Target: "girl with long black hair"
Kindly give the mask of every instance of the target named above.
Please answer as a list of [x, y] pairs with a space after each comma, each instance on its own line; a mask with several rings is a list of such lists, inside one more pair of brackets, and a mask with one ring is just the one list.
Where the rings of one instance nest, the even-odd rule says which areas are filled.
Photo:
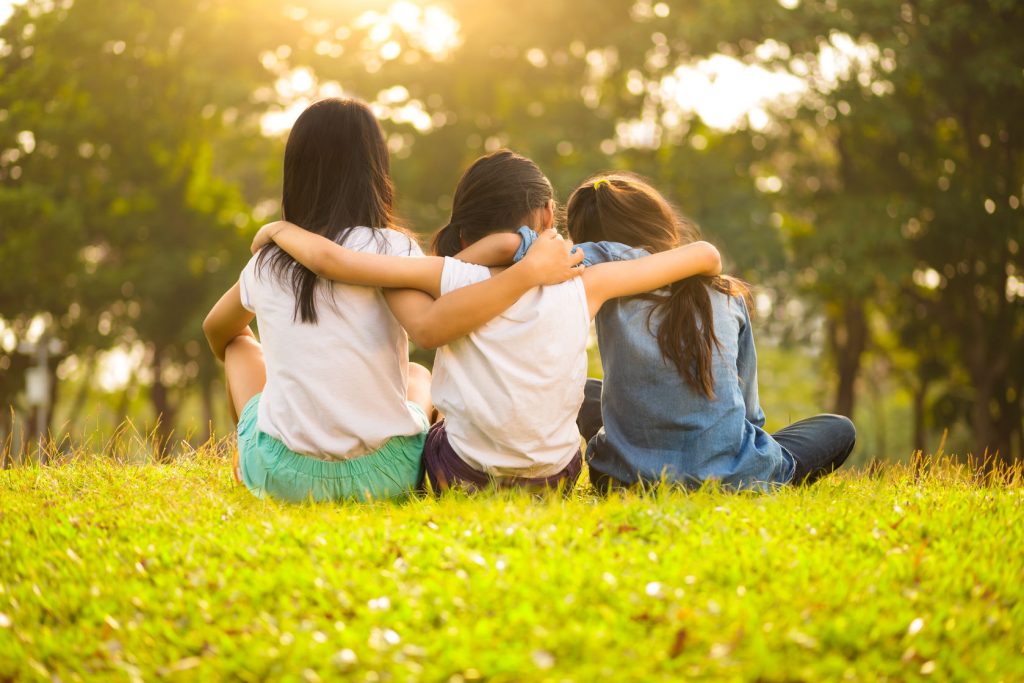
[[[310, 106], [295, 123], [285, 149], [282, 215], [295, 229], [336, 247], [349, 277], [345, 285], [328, 282], [274, 245], [253, 256], [234, 285], [212, 309], [202, 325], [214, 354], [224, 361], [230, 408], [238, 423], [238, 457], [233, 472], [253, 493], [290, 501], [386, 498], [400, 497], [418, 484], [421, 472], [421, 453], [432, 410], [429, 371], [408, 362], [408, 331], [419, 345], [433, 347], [466, 334], [512, 306], [522, 294], [537, 286], [578, 276], [566, 245], [547, 234], [533, 263], [513, 268], [490, 280], [436, 299], [426, 292], [437, 294], [443, 259], [424, 258], [414, 239], [395, 222], [387, 147], [380, 126], [367, 105], [355, 100], [328, 99]], [[254, 317], [259, 322], [259, 342], [249, 327]], [[417, 287], [412, 289], [379, 290], [374, 287]]]

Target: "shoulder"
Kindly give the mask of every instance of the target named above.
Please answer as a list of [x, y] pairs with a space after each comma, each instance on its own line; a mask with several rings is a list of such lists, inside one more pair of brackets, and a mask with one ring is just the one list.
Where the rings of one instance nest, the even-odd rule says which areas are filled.
[[635, 259], [650, 255], [646, 250], [615, 242], [604, 241], [580, 243], [576, 246], [583, 250], [585, 257], [585, 263], [589, 265]]
[[239, 276], [239, 290], [242, 306], [253, 313], [254, 312], [260, 280], [259, 273], [261, 267], [260, 256], [261, 252], [252, 256], [242, 270]]
[[423, 252], [414, 236], [410, 233], [389, 228], [373, 228], [362, 226], [358, 226], [350, 229], [346, 232], [342, 245], [355, 251], [402, 256], [422, 256]]
[[488, 267], [464, 262], [452, 257], [445, 257], [442, 271], [440, 291], [442, 295], [459, 288], [485, 281], [491, 277], [491, 272]]

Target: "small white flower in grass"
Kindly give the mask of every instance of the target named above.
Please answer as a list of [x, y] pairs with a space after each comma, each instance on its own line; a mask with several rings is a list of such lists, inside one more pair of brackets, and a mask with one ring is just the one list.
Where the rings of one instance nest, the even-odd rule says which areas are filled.
[[707, 604], [707, 608], [709, 613], [713, 615], [717, 615], [721, 613], [721, 607], [717, 602], [713, 600], [709, 600]]
[[903, 508], [897, 503], [895, 503], [893, 507], [893, 511], [897, 514], [903, 514], [904, 512]]
[[934, 672], [936, 668], [936, 665], [933, 659], [922, 664], [920, 669], [920, 673], [924, 675], [928, 675]]
[[653, 597], [657, 597], [661, 595], [662, 591], [662, 586], [660, 582], [651, 582], [646, 585], [645, 589], [645, 593], [649, 596]]
[[791, 629], [787, 634], [787, 640], [807, 649], [815, 649], [818, 645], [817, 639], [812, 636], [799, 631], [795, 629]]
[[384, 611], [389, 609], [391, 604], [389, 598], [384, 596], [369, 600], [368, 605], [369, 609], [375, 611]]
[[401, 641], [400, 637], [398, 633], [391, 629], [385, 629], [373, 628], [368, 639], [368, 644], [372, 649], [380, 651], [396, 645]]
[[602, 575], [602, 580], [610, 586], [615, 586], [617, 583], [615, 576], [605, 571]]
[[340, 669], [348, 669], [355, 665], [357, 661], [356, 653], [352, 650], [347, 648], [339, 651], [332, 658], [332, 662], [334, 666]]
[[914, 619], [909, 625], [907, 633], [912, 636], [915, 635], [921, 631], [924, 625], [923, 619], [919, 617]]
[[687, 575], [684, 579], [684, 583], [687, 585], [694, 585], [697, 581], [696, 577], [695, 577], [691, 575]]
[[327, 642], [328, 638], [326, 634], [321, 631], [315, 631], [312, 635], [312, 639], [317, 643], [322, 644]]
[[0, 613], [0, 628], [10, 628], [13, 624], [11, 617], [4, 613]]
[[531, 655], [534, 663], [539, 669], [549, 669], [553, 667], [555, 663], [555, 657], [549, 652], [542, 650], [534, 650]]
[[483, 567], [487, 566], [487, 562], [483, 556], [479, 554], [474, 553], [469, 558], [471, 562], [478, 565]]

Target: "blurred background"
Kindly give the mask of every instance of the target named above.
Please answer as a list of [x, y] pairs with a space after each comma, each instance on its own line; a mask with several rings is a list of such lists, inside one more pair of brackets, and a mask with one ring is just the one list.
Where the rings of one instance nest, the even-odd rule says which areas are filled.
[[231, 431], [218, 366], [204, 343], [199, 323], [248, 260], [248, 242], [260, 224], [278, 217], [283, 144], [291, 123], [305, 106], [323, 96], [358, 96], [372, 103], [387, 133], [403, 219], [425, 238], [445, 222], [454, 185], [467, 164], [487, 151], [507, 146], [538, 161], [563, 199], [580, 180], [601, 169], [629, 169], [648, 176], [724, 251], [728, 270], [755, 285], [761, 394], [772, 429], [822, 410], [854, 416], [861, 436], [853, 462], [907, 460], [916, 449], [1021, 458], [1024, 410], [1024, 5], [1016, 0], [518, 0], [514, 2], [377, 0], [0, 0], [0, 450], [9, 464], [50, 440], [59, 449], [81, 442], [102, 450], [111, 436], [131, 429], [171, 453]]

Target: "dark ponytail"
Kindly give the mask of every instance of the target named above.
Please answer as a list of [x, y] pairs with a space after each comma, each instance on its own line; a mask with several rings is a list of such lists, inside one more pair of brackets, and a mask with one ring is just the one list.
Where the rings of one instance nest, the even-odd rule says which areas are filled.
[[[626, 172], [595, 177], [585, 182], [570, 196], [566, 211], [570, 237], [576, 242], [608, 240], [642, 248], [652, 253], [664, 251], [699, 240], [700, 232], [696, 225], [680, 217], [677, 211], [643, 178]], [[636, 297], [656, 302], [647, 321], [653, 334], [653, 317], [657, 312], [662, 317], [656, 334], [663, 357], [671, 363], [692, 388], [710, 399], [714, 399], [713, 357], [720, 344], [715, 332], [710, 292], [714, 290], [733, 296], [749, 297], [747, 287], [740, 281], [727, 276], [695, 276], [673, 283], [668, 294], [650, 293]]]
[[462, 250], [462, 242], [459, 228], [451, 223], [449, 223], [438, 231], [435, 235], [432, 241], [432, 251], [435, 255], [442, 256], [453, 256]]
[[553, 200], [552, 185], [534, 162], [509, 150], [501, 150], [477, 159], [464, 173], [455, 190], [450, 222], [435, 234], [432, 243], [432, 253], [441, 256], [453, 256], [467, 246], [492, 233], [513, 231], [530, 220], [530, 213], [544, 207]]

